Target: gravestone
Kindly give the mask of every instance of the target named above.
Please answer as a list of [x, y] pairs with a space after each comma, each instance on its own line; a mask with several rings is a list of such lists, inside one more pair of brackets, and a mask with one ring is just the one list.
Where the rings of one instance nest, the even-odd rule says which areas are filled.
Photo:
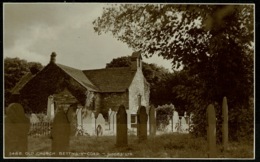
[[52, 156], [62, 156], [64, 155], [59, 155], [59, 152], [68, 152], [69, 150], [70, 132], [70, 124], [66, 115], [63, 109], [62, 108], [58, 108], [57, 112], [54, 118], [52, 130], [51, 134], [52, 136], [52, 152], [56, 154]]
[[207, 133], [208, 149], [208, 157], [211, 158], [215, 158], [216, 156], [216, 118], [214, 106], [211, 103], [207, 108], [207, 122], [208, 124], [207, 129]]
[[177, 132], [178, 131], [179, 117], [178, 112], [174, 110], [173, 112], [172, 121], [173, 122], [172, 126], [173, 128], [172, 127], [173, 132]]
[[77, 122], [76, 113], [74, 107], [70, 106], [68, 109], [66, 114], [69, 122], [70, 124], [71, 132], [71, 136], [74, 135], [75, 135], [77, 128]]
[[102, 114], [100, 113], [99, 113], [97, 118], [96, 121], [96, 135], [98, 136], [103, 135], [103, 133], [105, 130], [105, 120]]
[[114, 111], [111, 109], [110, 108], [108, 112], [109, 118], [108, 119], [109, 125], [108, 130], [109, 128], [109, 135], [116, 135], [116, 111]]
[[118, 111], [116, 115], [117, 121], [117, 125], [116, 142], [116, 146], [121, 147], [127, 146], [128, 145], [127, 132], [127, 114], [124, 106], [123, 105], [119, 106], [119, 107]]
[[91, 115], [91, 121], [92, 119], [91, 125], [92, 131], [92, 135], [95, 135], [96, 131], [96, 122], [95, 113], [92, 112]]
[[222, 109], [222, 116], [223, 120], [222, 125], [222, 143], [223, 151], [226, 151], [228, 146], [228, 111], [227, 98], [225, 97], [223, 98]]
[[30, 119], [30, 123], [35, 124], [35, 123], [39, 123], [40, 121], [36, 114], [32, 113]]
[[168, 133], [168, 132], [172, 132], [172, 120], [168, 120], [169, 124], [165, 126], [164, 131]]
[[15, 156], [24, 157], [26, 156], [25, 153], [28, 149], [28, 134], [30, 126], [30, 120], [25, 116], [24, 111], [24, 110], [21, 104], [17, 103], [13, 103], [8, 106], [8, 107], [6, 111], [5, 124], [5, 156], [8, 157], [13, 156], [15, 155], [10, 155], [10, 153], [16, 152], [20, 153], [19, 154]]
[[110, 133], [114, 135], [116, 135], [116, 131], [117, 123], [116, 125], [117, 121], [116, 119], [117, 117], [116, 116], [117, 112], [115, 111], [111, 111], [109, 118], [110, 128]]
[[51, 94], [48, 98], [47, 107], [47, 117], [50, 118], [48, 119], [52, 121], [54, 117], [54, 98]]
[[188, 131], [188, 125], [184, 116], [181, 118], [181, 125], [182, 131], [183, 133], [187, 133]]
[[76, 111], [77, 121], [77, 131], [75, 136], [79, 135], [83, 135], [82, 124], [82, 107], [78, 107]]
[[138, 134], [139, 142], [141, 142], [145, 140], [147, 140], [147, 121], [148, 117], [146, 112], [146, 108], [143, 106], [141, 106], [139, 110], [137, 115], [138, 119], [139, 131], [138, 129], [139, 133]]
[[[86, 135], [93, 135], [95, 134], [94, 129], [95, 129], [93, 125], [93, 121], [94, 123], [95, 121], [94, 113], [93, 115], [92, 110], [89, 110], [87, 108], [84, 116], [82, 120], [83, 134]], [[92, 119], [93, 117], [94, 119]]]
[[149, 121], [150, 127], [149, 132], [150, 136], [155, 136], [156, 134], [156, 121], [155, 114], [155, 110], [154, 106], [151, 106], [149, 112]]

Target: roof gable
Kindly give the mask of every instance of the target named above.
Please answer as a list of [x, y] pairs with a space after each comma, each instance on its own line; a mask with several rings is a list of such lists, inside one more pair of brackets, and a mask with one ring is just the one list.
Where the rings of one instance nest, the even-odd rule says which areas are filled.
[[36, 75], [34, 74], [33, 74], [30, 72], [29, 72], [24, 75], [22, 77], [19, 81], [19, 82], [16, 83], [15, 87], [11, 90], [12, 94], [20, 94], [20, 90]]
[[103, 69], [89, 70], [85, 70], [83, 71], [86, 76], [90, 79], [93, 84], [99, 88], [100, 92], [125, 92], [129, 87], [133, 79], [136, 72], [137, 71], [131, 71], [131, 68], [127, 67], [123, 67], [125, 68], [109, 68]]
[[63, 65], [59, 64], [55, 64], [59, 67], [66, 73], [74, 79], [83, 86], [88, 89], [93, 91], [97, 91], [98, 89], [87, 77], [81, 70], [70, 67]]

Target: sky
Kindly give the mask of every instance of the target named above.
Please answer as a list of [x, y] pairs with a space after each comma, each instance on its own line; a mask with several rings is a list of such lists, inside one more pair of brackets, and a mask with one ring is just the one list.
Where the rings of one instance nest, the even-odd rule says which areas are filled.
[[[108, 63], [114, 58], [131, 55], [133, 51], [125, 44], [119, 41], [110, 34], [105, 34], [99, 35], [94, 32], [92, 22], [102, 14], [102, 8], [107, 5], [104, 3], [27, 3], [4, 3], [3, 9], [4, 51], [4, 58], [9, 57], [13, 58], [16, 57], [30, 61], [39, 62], [44, 66], [49, 63], [51, 53], [56, 51], [56, 62], [62, 64], [83, 70], [105, 68], [107, 62]], [[170, 70], [172, 66], [170, 61], [162, 59], [161, 57], [154, 56], [148, 59], [144, 58], [143, 61], [156, 64]]]

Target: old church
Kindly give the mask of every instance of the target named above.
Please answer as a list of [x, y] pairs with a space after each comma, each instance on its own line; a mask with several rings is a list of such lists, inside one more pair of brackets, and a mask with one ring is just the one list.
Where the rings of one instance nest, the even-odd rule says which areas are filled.
[[[140, 52], [134, 52], [131, 56], [131, 67], [110, 68], [87, 70], [81, 70], [56, 63], [56, 54], [54, 51], [51, 55], [49, 64], [45, 66], [42, 70], [34, 74], [30, 73], [26, 74], [16, 85], [12, 91], [14, 98], [23, 104], [26, 104], [29, 108], [34, 113], [47, 111], [47, 107], [51, 107], [51, 104], [54, 104], [53, 109], [60, 107], [67, 109], [75, 109], [78, 107], [92, 111], [96, 116], [101, 113], [107, 120], [109, 109], [116, 112], [120, 105], [124, 105], [126, 109], [127, 113], [128, 128], [130, 128], [137, 123], [136, 116], [139, 104], [148, 107], [149, 101], [150, 87], [143, 74], [142, 69], [142, 58]], [[49, 115], [54, 115], [53, 110], [48, 110]]]

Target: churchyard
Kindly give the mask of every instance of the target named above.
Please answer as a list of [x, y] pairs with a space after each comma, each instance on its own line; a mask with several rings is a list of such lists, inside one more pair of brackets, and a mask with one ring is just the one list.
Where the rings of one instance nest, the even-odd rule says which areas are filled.
[[[193, 158], [207, 158], [207, 140], [203, 138], [193, 138], [190, 134], [168, 133], [169, 134], [164, 134], [153, 137], [148, 137], [147, 141], [139, 144], [137, 136], [132, 135], [128, 136], [128, 147], [115, 147], [116, 140], [116, 136], [104, 136], [100, 137], [90, 136], [76, 136], [71, 137], [70, 144], [70, 150], [67, 154], [67, 156], [75, 158]], [[217, 147], [218, 151], [217, 158], [253, 158], [253, 142], [250, 143], [246, 142], [242, 143], [232, 142], [229, 145], [229, 149], [224, 153], [220, 151], [221, 144], [220, 146], [218, 143]], [[28, 142], [29, 140], [28, 152], [31, 153], [31, 157], [49, 157], [48, 152], [52, 151], [51, 150], [51, 139], [43, 136], [39, 138], [29, 137]]]
[[[174, 119], [170, 119], [170, 124], [166, 125], [164, 131], [160, 130], [155, 127], [155, 111], [152, 107], [148, 116], [144, 106], [140, 106], [137, 116], [137, 128], [136, 133], [129, 132], [127, 128], [127, 114], [124, 106], [120, 106], [116, 114], [116, 129], [115, 134], [105, 134], [96, 132], [96, 134], [71, 134], [70, 123], [63, 110], [58, 110], [52, 123], [51, 124], [51, 129], [47, 130], [39, 129], [36, 134], [27, 134], [27, 139], [18, 143], [21, 148], [17, 148], [9, 142], [14, 142], [12, 137], [15, 130], [12, 129], [12, 126], [27, 128], [23, 132], [19, 132], [20, 136], [15, 139], [26, 139], [21, 135], [26, 135], [27, 130], [32, 128], [33, 124], [23, 116], [24, 113], [20, 104], [11, 104], [8, 109], [6, 121], [6, 137], [10, 137], [6, 141], [7, 146], [5, 151], [7, 156], [16, 157], [37, 158], [51, 157], [58, 158], [56, 157], [91, 158], [253, 158], [254, 154], [254, 146], [253, 141], [235, 142], [224, 141], [217, 143], [215, 131], [216, 127], [215, 122], [215, 111], [213, 105], [209, 105], [207, 109], [208, 129], [207, 138], [199, 138], [192, 136], [189, 132], [173, 130]], [[14, 122], [9, 122], [9, 118], [14, 112], [19, 113], [23, 121], [20, 126]], [[226, 127], [224, 119], [223, 124], [223, 136], [225, 136]], [[42, 124], [40, 128], [49, 128], [50, 125]], [[173, 118], [177, 116], [177, 112], [173, 111]], [[228, 108], [224, 103], [223, 112]], [[185, 118], [181, 117], [179, 122]], [[152, 129], [147, 130], [148, 127]]]

